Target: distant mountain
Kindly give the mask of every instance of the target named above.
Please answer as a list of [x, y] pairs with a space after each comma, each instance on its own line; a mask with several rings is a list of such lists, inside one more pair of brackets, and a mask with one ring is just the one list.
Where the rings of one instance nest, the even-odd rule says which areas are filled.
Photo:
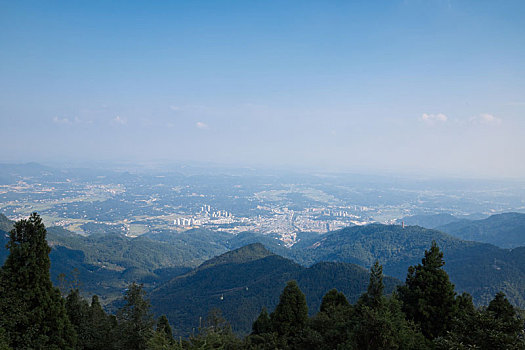
[[485, 219], [472, 221], [462, 220], [437, 227], [437, 229], [459, 238], [493, 244], [503, 248], [513, 248], [521, 246], [525, 246], [525, 214], [521, 213], [504, 213], [491, 216]]
[[4, 215], [0, 213], [0, 229], [1, 231], [8, 232], [13, 228], [14, 222], [9, 219]]
[[31, 178], [44, 176], [49, 177], [54, 176], [54, 170], [50, 168], [37, 163], [31, 162], [33, 163], [17, 164], [0, 164], [0, 184], [10, 184], [16, 182], [22, 178], [27, 180]]
[[[53, 245], [50, 255], [51, 263], [51, 268], [50, 272], [54, 285], [66, 288], [74, 284], [81, 287], [82, 291], [88, 294], [97, 294], [101, 296], [102, 300], [112, 296], [120, 296], [121, 290], [127, 285], [122, 277], [122, 272], [114, 269], [108, 269], [103, 266], [90, 264], [87, 260], [83, 251], [79, 250], [71, 249], [58, 245]], [[0, 265], [2, 265], [10, 253], [5, 247], [9, 240], [9, 234], [0, 228]], [[59, 277], [62, 274], [67, 277], [62, 282]]]
[[445, 213], [440, 214], [416, 215], [403, 217], [403, 218], [396, 221], [400, 225], [403, 221], [405, 225], [415, 226], [415, 225], [430, 229], [435, 228], [438, 226], [445, 225], [460, 220], [459, 218], [453, 215]]
[[6, 244], [8, 243], [9, 239], [9, 232], [13, 227], [14, 222], [8, 219], [5, 215], [1, 214], [0, 215], [0, 265], [3, 265], [3, 263], [7, 257], [9, 252], [6, 248]]
[[[280, 294], [288, 281], [294, 278], [305, 293], [311, 314], [317, 312], [323, 295], [331, 289], [336, 288], [341, 291], [353, 302], [366, 290], [369, 277], [368, 271], [356, 265], [341, 263], [322, 263], [306, 268], [290, 260], [272, 253], [259, 243], [255, 243], [224, 254], [208, 261], [185, 275], [177, 277], [151, 292], [150, 299], [156, 314], [166, 314], [169, 319], [176, 320], [174, 326], [176, 334], [187, 334], [199, 325], [199, 319], [203, 320], [211, 309], [219, 307], [236, 332], [241, 333], [249, 332], [252, 324], [260, 312], [263, 306], [267, 306], [271, 312], [278, 302]], [[391, 292], [400, 281], [385, 276], [386, 292]]]
[[289, 257], [290, 253], [290, 249], [286, 247], [282, 241], [277, 238], [266, 235], [263, 235], [251, 232], [242, 232], [232, 237], [226, 241], [226, 246], [228, 250], [233, 250], [254, 243], [261, 243], [269, 250], [273, 253], [286, 257]]
[[[174, 234], [172, 240], [157, 241], [144, 236], [132, 238], [119, 234], [95, 234], [88, 236], [79, 235], [59, 227], [48, 227], [47, 240], [52, 249], [50, 254], [51, 262], [51, 276], [55, 285], [62, 285], [66, 288], [73, 283], [78, 283], [83, 293], [87, 295], [98, 294], [103, 299], [110, 300], [121, 295], [121, 291], [130, 283], [134, 281], [145, 284], [146, 288], [150, 288], [175, 276], [184, 273], [208, 259], [228, 250], [222, 245], [208, 243], [206, 235], [196, 234]], [[0, 214], [0, 266], [8, 256], [8, 250], [4, 248], [9, 239], [8, 233], [3, 229], [10, 229], [13, 222]], [[65, 274], [66, 281], [60, 281], [60, 274]], [[231, 238], [231, 235], [219, 239]]]
[[95, 234], [88, 236], [82, 236], [63, 229], [59, 227], [50, 227], [48, 231], [48, 243], [52, 246], [61, 246], [75, 250], [82, 250], [88, 263], [118, 270], [123, 270], [133, 267], [152, 271], [157, 268], [179, 266], [195, 267], [203, 261], [224, 252], [224, 248], [204, 241], [203, 237], [184, 235], [169, 242], [155, 241], [146, 236], [141, 236], [134, 238], [115, 233], [109, 234]]
[[[52, 248], [51, 255], [51, 275], [53, 282], [66, 288], [73, 282], [80, 283], [81, 290], [85, 295], [98, 294], [104, 300], [110, 300], [121, 295], [121, 291], [132, 281], [145, 284], [146, 289], [150, 289], [157, 285], [198, 266], [206, 260], [226, 252], [254, 242], [263, 242], [275, 253], [290, 253], [288, 249], [277, 239], [248, 232], [235, 235], [227, 233], [202, 229], [194, 229], [180, 233], [175, 231], [160, 231], [133, 238], [118, 233], [104, 234], [80, 235], [59, 227], [48, 227], [47, 241]], [[10, 230], [14, 222], [0, 213], [0, 265], [4, 262], [8, 255], [8, 251], [5, 247], [9, 237], [6, 230]], [[67, 282], [62, 282], [58, 279], [61, 274], [65, 274]]]
[[[504, 291], [515, 305], [525, 308], [525, 247], [502, 249], [493, 245], [462, 240], [437, 230], [426, 229], [418, 226], [406, 226], [373, 224], [360, 227], [351, 227], [321, 235], [306, 235], [290, 249], [274, 238], [248, 232], [236, 235], [200, 229], [180, 233], [173, 231], [161, 231], [133, 238], [117, 234], [97, 234], [82, 236], [57, 227], [48, 227], [48, 241], [51, 247], [51, 275], [55, 284], [60, 285], [59, 274], [65, 274], [69, 282], [77, 280], [84, 294], [97, 294], [107, 301], [119, 296], [128, 283], [134, 281], [145, 284], [146, 289], [150, 290], [178, 276], [184, 275], [184, 281], [193, 281], [188, 273], [198, 276], [216, 269], [230, 268], [237, 281], [254, 276], [264, 273], [280, 283], [275, 289], [279, 292], [288, 279], [307, 279], [316, 271], [322, 271], [322, 265], [314, 265], [323, 262], [339, 262], [356, 264], [368, 269], [377, 258], [384, 266], [384, 273], [404, 281], [408, 266], [420, 263], [425, 251], [434, 239], [444, 252], [445, 266], [458, 292], [466, 291], [472, 294], [476, 303], [487, 304], [498, 291]], [[508, 213], [473, 222], [483, 228], [486, 235], [499, 229], [519, 226], [525, 214]], [[268, 251], [243, 253], [239, 261], [233, 261], [230, 254], [222, 264], [212, 258], [226, 252], [256, 242], [262, 242]], [[8, 253], [5, 248], [12, 222], [0, 214], [0, 264], [4, 261]], [[263, 305], [274, 305], [279, 295], [269, 294], [264, 303], [258, 304], [261, 294], [257, 294], [245, 304], [255, 309]], [[317, 278], [327, 283], [319, 286], [330, 288], [336, 286], [337, 276], [333, 275], [333, 280], [324, 280], [323, 273]], [[267, 259], [269, 266], [275, 266], [275, 271], [258, 263]], [[198, 313], [207, 311], [205, 302]], [[184, 324], [196, 324], [189, 318]], [[245, 320], [239, 323], [245, 326], [251, 323]], [[244, 255], [253, 257], [251, 261], [246, 261]], [[247, 273], [247, 277], [239, 277], [238, 273]], [[208, 305], [221, 306], [217, 301]], [[266, 290], [264, 286], [257, 285], [260, 290]], [[235, 288], [224, 285], [224, 290]], [[296, 264], [313, 267], [307, 269]], [[311, 305], [316, 305], [316, 301], [311, 299]], [[297, 271], [309, 271], [303, 275]], [[303, 284], [304, 288], [316, 289]], [[509, 232], [505, 237], [513, 237]], [[351, 295], [352, 289], [345, 292]]]
[[336, 261], [352, 263], [369, 268], [377, 258], [384, 267], [384, 274], [405, 280], [408, 267], [421, 262], [425, 250], [429, 248], [434, 239], [444, 253], [445, 267], [458, 292], [466, 291], [470, 293], [478, 304], [487, 304], [498, 291], [504, 291], [515, 305], [525, 308], [525, 247], [512, 250], [501, 249], [493, 245], [460, 240], [442, 232], [415, 226], [402, 227], [397, 225], [387, 225], [373, 224], [359, 227], [351, 227], [325, 234], [316, 242], [307, 247], [292, 248], [292, 256], [300, 263], [308, 265], [323, 261]]

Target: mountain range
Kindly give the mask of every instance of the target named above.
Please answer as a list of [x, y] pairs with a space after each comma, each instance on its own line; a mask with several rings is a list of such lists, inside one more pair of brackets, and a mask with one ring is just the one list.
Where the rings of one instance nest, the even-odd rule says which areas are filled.
[[470, 240], [493, 244], [503, 248], [512, 248], [525, 246], [525, 214], [512, 212], [493, 215], [483, 220], [459, 220], [444, 224], [436, 227], [436, 229], [465, 240]]
[[[369, 267], [377, 260], [383, 265], [389, 290], [405, 279], [408, 267], [420, 262], [425, 252], [435, 240], [444, 253], [445, 267], [458, 293], [465, 291], [471, 294], [476, 304], [487, 304], [498, 291], [503, 291], [514, 305], [525, 308], [525, 247], [503, 249], [491, 244], [463, 240], [437, 230], [414, 226], [372, 224], [346, 228], [321, 235], [313, 234], [300, 235], [300, 241], [290, 248], [285, 247], [278, 239], [247, 232], [236, 235], [200, 229], [178, 233], [170, 231], [156, 231], [134, 238], [116, 234], [96, 234], [82, 236], [57, 227], [48, 228], [48, 241], [51, 247], [51, 275], [55, 284], [62, 285], [64, 290], [72, 286], [79, 286], [86, 297], [97, 293], [110, 308], [113, 301], [121, 297], [126, 286], [133, 281], [143, 283], [150, 295], [155, 312], [168, 314], [179, 333], [186, 334], [199, 324], [199, 317], [204, 317], [214, 307], [220, 307], [237, 332], [246, 332], [263, 305], [272, 308], [277, 303], [279, 294], [288, 280], [295, 278], [305, 293], [311, 312], [317, 311], [322, 296], [332, 287], [343, 291], [350, 301], [354, 301], [366, 288]], [[494, 230], [503, 227], [520, 227], [522, 214], [510, 213], [470, 222], [476, 225], [491, 224]], [[0, 213], [0, 244], [5, 245], [12, 222]], [[0, 263], [8, 254], [7, 249], [0, 249]], [[62, 273], [66, 278], [58, 278]]]
[[[289, 280], [296, 280], [306, 296], [311, 315], [318, 312], [322, 297], [331, 289], [335, 288], [344, 293], [351, 302], [355, 302], [360, 295], [365, 292], [368, 284], [369, 274], [367, 270], [354, 264], [322, 262], [307, 268], [281, 256], [272, 253], [259, 243], [254, 243], [229, 252], [207, 261], [187, 274], [179, 276], [155, 289], [149, 294], [154, 311], [159, 314], [166, 314], [170, 320], [174, 320], [174, 327], [178, 333], [187, 334], [199, 324], [199, 319], [206, 316], [209, 311], [215, 308], [221, 309], [226, 319], [232, 324], [234, 331], [241, 333], [249, 332], [253, 323], [264, 306], [272, 310], [277, 305], [281, 291]], [[390, 293], [401, 281], [385, 276], [385, 292]]]

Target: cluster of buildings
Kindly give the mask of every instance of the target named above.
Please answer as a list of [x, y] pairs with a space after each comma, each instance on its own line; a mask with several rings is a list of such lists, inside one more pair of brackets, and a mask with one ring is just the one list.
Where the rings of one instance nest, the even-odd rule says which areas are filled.
[[233, 233], [245, 231], [258, 232], [264, 234], [276, 234], [280, 236], [282, 240], [286, 241], [295, 242], [295, 232], [313, 232], [322, 233], [353, 225], [362, 225], [370, 222], [370, 219], [362, 219], [359, 215], [352, 214], [350, 210], [343, 208], [331, 209], [333, 208], [307, 208], [301, 211], [293, 210], [286, 207], [274, 206], [275, 207], [258, 206], [257, 209], [268, 213], [251, 217], [235, 217], [232, 213], [225, 210], [214, 209], [209, 205], [204, 205], [200, 208], [200, 212], [175, 219], [173, 223], [180, 229], [186, 229], [190, 227], [203, 226], [214, 230], [227, 231]]

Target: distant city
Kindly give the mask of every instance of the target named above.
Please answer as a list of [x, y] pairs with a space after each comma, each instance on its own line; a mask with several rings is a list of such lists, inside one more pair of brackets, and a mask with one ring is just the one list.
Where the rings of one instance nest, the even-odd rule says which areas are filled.
[[291, 174], [277, 176], [261, 175], [204, 174], [160, 173], [138, 173], [80, 169], [56, 169], [34, 164], [19, 166], [3, 164], [0, 186], [0, 212], [15, 220], [26, 217], [33, 211], [39, 212], [48, 226], [59, 226], [80, 234], [109, 233], [118, 232], [132, 237], [149, 232], [171, 231], [175, 233], [195, 228], [202, 228], [233, 233], [248, 231], [271, 235], [289, 245], [296, 243], [298, 232], [308, 232], [321, 234], [345, 227], [376, 222], [385, 223], [400, 223], [401, 217], [425, 213], [448, 213], [461, 217], [482, 218], [495, 213], [513, 211], [525, 211], [525, 185], [521, 183], [501, 183], [470, 181], [467, 187], [461, 180], [437, 181], [340, 174], [331, 176]]

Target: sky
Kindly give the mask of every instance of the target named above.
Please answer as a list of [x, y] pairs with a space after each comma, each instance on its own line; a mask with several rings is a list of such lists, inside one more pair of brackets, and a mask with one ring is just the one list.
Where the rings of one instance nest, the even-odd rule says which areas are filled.
[[386, 0], [376, 1], [0, 1], [0, 162], [115, 161], [138, 162], [206, 162], [245, 166], [292, 167], [331, 171], [414, 173], [471, 177], [525, 178], [525, 1]]

